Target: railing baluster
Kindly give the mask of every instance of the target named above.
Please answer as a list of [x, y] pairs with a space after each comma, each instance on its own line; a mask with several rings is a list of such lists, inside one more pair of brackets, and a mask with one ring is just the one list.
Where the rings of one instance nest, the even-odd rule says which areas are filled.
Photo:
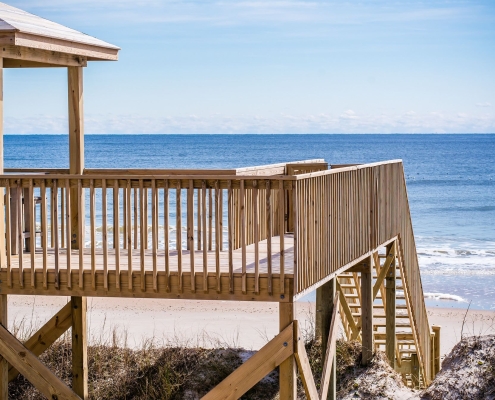
[[207, 250], [208, 252], [207, 243], [207, 230], [206, 226], [207, 214], [206, 191], [207, 191], [206, 187], [206, 183], [203, 179], [202, 184], [202, 191], [201, 189], [202, 197], [202, 223], [204, 228], [203, 231], [203, 289], [205, 293], [208, 293], [208, 264], [207, 266], [208, 261], [207, 259], [208, 255]]
[[215, 183], [215, 258], [216, 270], [217, 292], [220, 293], [221, 291], [221, 280], [220, 259], [220, 254], [221, 228], [219, 215], [220, 209], [220, 197], [219, 182], [218, 179]]
[[139, 181], [139, 205], [140, 211], [139, 215], [140, 219], [140, 260], [141, 282], [141, 290], [145, 291], [146, 286], [145, 275], [145, 250], [146, 246], [145, 242], [147, 239], [147, 233], [145, 230], [147, 225], [145, 221], [146, 217], [145, 194], [144, 184], [142, 178]]
[[195, 253], [194, 242], [194, 203], [194, 194], [193, 179], [189, 180], [189, 185], [187, 193], [187, 247], [190, 253], [190, 270], [191, 290], [193, 293], [196, 291], [195, 272], [194, 257]]
[[123, 250], [127, 249], [127, 240], [128, 236], [127, 232], [129, 228], [129, 223], [127, 217], [127, 208], [131, 206], [130, 205], [128, 201], [127, 191], [127, 187], [125, 185], [122, 189], [123, 214], [122, 216], [123, 222]]
[[212, 188], [209, 188], [208, 191], [208, 203], [209, 207], [208, 214], [208, 251], [212, 251], [213, 232], [212, 228], [213, 212]]
[[41, 243], [43, 255], [43, 288], [46, 289], [48, 288], [47, 277], [47, 249], [48, 245], [47, 214], [48, 211], [46, 193], [46, 181], [42, 178], [40, 191], [41, 199]]
[[240, 202], [241, 236], [241, 240], [242, 266], [242, 281], [241, 285], [242, 292], [244, 295], [247, 291], [247, 287], [246, 264], [246, 232], [245, 209], [245, 189], [244, 187], [245, 183], [243, 179], [240, 182]]
[[279, 191], [278, 195], [279, 205], [279, 215], [278, 213], [279, 221], [279, 238], [280, 265], [279, 271], [280, 285], [280, 293], [283, 294], [285, 293], [285, 236], [285, 202], [284, 181], [280, 179], [279, 184]]
[[85, 226], [86, 220], [84, 210], [84, 205], [85, 199], [83, 193], [82, 183], [81, 179], [78, 179], [78, 212], [79, 218], [78, 222], [79, 250], [79, 288], [82, 289], [84, 288], [84, 259], [85, 237]]
[[11, 236], [12, 232], [11, 225], [12, 221], [11, 220], [11, 198], [10, 181], [6, 180], [7, 184], [6, 185], [5, 203], [6, 209], [6, 213], [5, 217], [6, 223], [6, 248], [7, 254], [6, 252], [7, 270], [7, 284], [9, 288], [12, 288], [12, 281], [11, 258], [12, 254], [11, 243]]
[[[53, 185], [50, 191], [50, 195], [51, 199], [50, 204], [50, 240], [51, 246], [49, 247], [54, 248], [55, 246], [55, 232], [54, 213], [55, 215], [54, 208], [54, 204], [55, 206], [53, 199], [54, 199], [53, 194]], [[20, 211], [21, 210], [17, 211], [20, 212]]]
[[228, 182], [228, 240], [229, 262], [229, 289], [230, 293], [234, 293], [234, 286], [233, 263], [233, 226], [234, 210], [232, 186], [232, 182], [230, 179]]
[[156, 180], [152, 178], [151, 183], [151, 203], [152, 219], [151, 223], [152, 233], [152, 252], [153, 274], [153, 289], [156, 293], [158, 291], [157, 274], [157, 259], [158, 237], [158, 194], [156, 186]]
[[60, 281], [59, 276], [59, 229], [58, 222], [59, 224], [58, 214], [59, 210], [58, 209], [58, 190], [57, 183], [58, 183], [56, 179], [53, 180], [52, 192], [53, 212], [54, 232], [51, 234], [54, 235], [55, 247], [55, 255], [54, 253], [55, 261], [55, 288], [59, 290], [59, 285]]
[[144, 232], [144, 249], [148, 249], [148, 215], [149, 217], [148, 208], [148, 201], [149, 203], [148, 194], [148, 188], [144, 188], [144, 198], [142, 208], [142, 212], [144, 213], [144, 217], [142, 218], [143, 222], [142, 229]]
[[65, 186], [66, 208], [65, 207], [66, 213], [65, 217], [66, 219], [66, 232], [62, 232], [62, 236], [66, 235], [66, 241], [67, 245], [66, 250], [67, 272], [67, 285], [68, 289], [72, 289], [71, 261], [71, 211], [70, 184], [70, 180], [66, 178], [65, 182]]
[[23, 244], [24, 240], [23, 239], [22, 216], [22, 181], [20, 178], [17, 183], [17, 222], [16, 220], [17, 226], [17, 236], [18, 234], [17, 243], [18, 247], [19, 269], [19, 284], [22, 289], [24, 287], [23, 266]]
[[[253, 214], [254, 222], [253, 226], [254, 232], [254, 253], [255, 275], [255, 289], [254, 287], [255, 294], [259, 294], [259, 232], [258, 209], [258, 194], [257, 181], [255, 180], [252, 182], [253, 186], [252, 192], [253, 190], [252, 200]], [[271, 263], [271, 259], [269, 262]]]
[[91, 249], [90, 247], [91, 255], [91, 267], [92, 285], [92, 289], [95, 290], [96, 288], [96, 249], [95, 226], [96, 219], [95, 206], [95, 195], [94, 180], [90, 178], [90, 227]]
[[60, 236], [61, 240], [61, 248], [65, 248], [65, 233], [64, 235], [65, 229], [65, 203], [64, 188], [62, 185], [60, 188], [60, 220], [61, 226], [60, 224], [61, 229], [60, 232], [61, 232]]
[[182, 220], [181, 201], [182, 203], [181, 196], [181, 182], [178, 178], [176, 189], [176, 245], [177, 255], [178, 271], [179, 293], [182, 293], [183, 289], [182, 274]]
[[138, 197], [138, 189], [134, 187], [134, 202], [133, 206], [134, 214], [134, 249], [138, 249], [138, 236], [139, 238], [138, 231], [139, 227], [138, 226], [138, 202], [139, 204]]
[[34, 192], [33, 179], [30, 179], [29, 181], [28, 202], [25, 198], [25, 208], [29, 207], [29, 211], [28, 215], [29, 221], [29, 233], [30, 237], [29, 244], [30, 257], [31, 265], [30, 272], [31, 287], [36, 287], [35, 274], [35, 259], [36, 237], [35, 212], [35, 205]]
[[169, 184], [167, 179], [164, 182], [164, 254], [166, 281], [166, 291], [169, 292], [171, 291], [170, 278], [170, 270], [169, 247]]
[[272, 279], [273, 279], [272, 274], [272, 225], [271, 216], [272, 212], [271, 207], [271, 181], [267, 179], [265, 192], [266, 200], [266, 229], [267, 251], [267, 262], [268, 284], [268, 293], [272, 294], [273, 290]]
[[201, 252], [202, 240], [202, 230], [201, 203], [201, 189], [197, 189], [197, 250]]
[[218, 214], [219, 224], [220, 233], [219, 236], [220, 240], [219, 243], [220, 247], [220, 251], [223, 251], [223, 190], [219, 188], [219, 210]]
[[[120, 221], [119, 210], [120, 206], [119, 201], [119, 183], [117, 178], [114, 182], [113, 199], [113, 213], [114, 235], [115, 263], [115, 274], [116, 288], [120, 290]], [[125, 220], [125, 209], [124, 207], [123, 216]], [[124, 237], [124, 243], [125, 241], [125, 235]]]
[[102, 234], [103, 256], [104, 290], [108, 290], [108, 244], [107, 237], [108, 233], [107, 222], [107, 184], [106, 179], [102, 178]]
[[131, 181], [129, 178], [127, 181], [127, 191], [126, 195], [127, 201], [127, 241], [128, 263], [128, 288], [131, 292], [133, 288], [132, 275], [132, 232], [131, 199]]

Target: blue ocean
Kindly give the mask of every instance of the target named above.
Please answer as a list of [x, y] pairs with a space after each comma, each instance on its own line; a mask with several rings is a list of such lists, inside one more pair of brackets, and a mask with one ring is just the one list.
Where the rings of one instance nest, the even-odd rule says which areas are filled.
[[[85, 167], [90, 168], [229, 168], [316, 158], [323, 158], [331, 164], [373, 162], [390, 159], [403, 159], [424, 290], [428, 306], [474, 308], [479, 309], [495, 309], [495, 135], [379, 135], [365, 134], [361, 135], [87, 135], [85, 139]], [[68, 168], [68, 137], [63, 135], [7, 135], [4, 139], [5, 168]]]

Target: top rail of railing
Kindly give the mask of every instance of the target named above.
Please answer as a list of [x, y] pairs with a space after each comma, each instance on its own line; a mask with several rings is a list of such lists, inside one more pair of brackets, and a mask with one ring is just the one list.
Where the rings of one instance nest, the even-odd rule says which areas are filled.
[[[85, 168], [82, 175], [120, 175], [143, 176], [214, 176], [267, 176], [288, 175], [287, 165], [312, 164], [326, 164], [324, 159], [309, 159], [283, 163], [279, 163], [230, 169], [159, 169], [137, 168], [127, 169], [129, 168]], [[61, 174], [70, 174], [70, 170], [62, 168], [4, 168], [4, 173], [9, 175], [44, 174], [54, 175]]]

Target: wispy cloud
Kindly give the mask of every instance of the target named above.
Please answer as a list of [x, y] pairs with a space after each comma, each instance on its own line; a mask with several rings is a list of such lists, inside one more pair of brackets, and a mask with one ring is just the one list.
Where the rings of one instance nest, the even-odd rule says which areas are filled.
[[[369, 115], [359, 114], [352, 110], [348, 110], [342, 113], [334, 115], [325, 113], [310, 115], [281, 114], [268, 117], [253, 115], [232, 116], [219, 114], [204, 116], [191, 115], [183, 116], [149, 117], [126, 115], [87, 115], [85, 129], [86, 133], [120, 133], [124, 134], [145, 133], [305, 133], [495, 133], [495, 114], [480, 116], [470, 115], [466, 113], [449, 114], [434, 112], [423, 114], [411, 111], [401, 114], [390, 114], [386, 113]], [[43, 115], [30, 118], [6, 118], [5, 129], [7, 133], [67, 133], [67, 121], [65, 117], [55, 117]]]
[[487, 102], [479, 102], [481, 103], [477, 103], [476, 106], [479, 107], [491, 107], [492, 105], [491, 103]]

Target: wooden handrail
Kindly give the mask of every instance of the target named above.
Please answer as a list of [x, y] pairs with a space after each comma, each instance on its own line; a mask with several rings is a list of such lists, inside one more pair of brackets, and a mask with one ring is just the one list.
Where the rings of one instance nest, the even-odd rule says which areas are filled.
[[409, 308], [415, 324], [415, 331], [418, 341], [418, 358], [423, 371], [422, 375], [428, 379], [430, 366], [430, 329], [426, 312], [408, 201], [402, 162], [398, 159], [386, 162], [347, 167], [295, 176], [295, 229], [294, 234], [296, 238], [296, 293], [302, 293], [338, 273], [347, 265], [352, 265], [363, 257], [394, 238], [399, 238], [400, 255], [399, 260], [403, 268]]

